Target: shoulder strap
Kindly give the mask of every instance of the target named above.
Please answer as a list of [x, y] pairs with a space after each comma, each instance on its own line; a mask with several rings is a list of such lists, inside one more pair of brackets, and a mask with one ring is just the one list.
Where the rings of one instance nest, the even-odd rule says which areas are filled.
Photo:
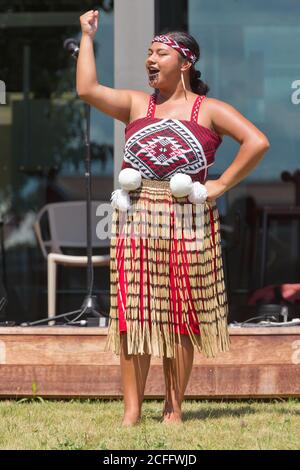
[[154, 117], [155, 113], [156, 103], [156, 99], [157, 95], [156, 92], [151, 95], [150, 94], [149, 102], [148, 106], [147, 117]]
[[199, 95], [195, 100], [193, 106], [191, 114], [191, 116], [190, 120], [196, 122], [198, 122], [198, 115], [200, 106], [205, 97], [205, 95]]

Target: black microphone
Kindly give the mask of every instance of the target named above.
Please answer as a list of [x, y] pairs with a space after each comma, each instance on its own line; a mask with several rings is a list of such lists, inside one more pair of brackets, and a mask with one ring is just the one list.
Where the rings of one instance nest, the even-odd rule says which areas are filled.
[[74, 38], [68, 38], [64, 41], [63, 45], [66, 50], [70, 52], [73, 58], [77, 60], [79, 52], [79, 48], [78, 44]]

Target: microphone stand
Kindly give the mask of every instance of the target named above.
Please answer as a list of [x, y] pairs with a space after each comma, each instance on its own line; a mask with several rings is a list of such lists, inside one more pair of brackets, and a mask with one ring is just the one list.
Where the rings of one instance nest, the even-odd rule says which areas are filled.
[[[88, 103], [84, 103], [86, 127], [84, 132], [85, 150], [85, 173], [86, 195], [86, 208], [87, 260], [87, 294], [84, 299], [80, 309], [73, 311], [27, 323], [22, 323], [21, 326], [32, 326], [46, 322], [51, 322], [56, 319], [60, 318], [64, 318], [70, 315], [77, 315], [75, 319], [68, 321], [68, 324], [74, 324], [78, 319], [84, 315], [91, 318], [90, 323], [96, 326], [100, 326], [101, 317], [108, 317], [98, 311], [99, 308], [96, 295], [93, 295], [94, 281], [94, 272], [92, 258], [92, 237], [91, 200], [91, 164], [90, 141], [90, 124], [91, 108]], [[73, 57], [77, 59], [79, 48], [75, 40], [71, 39], [67, 39], [64, 43], [64, 47], [71, 52]], [[82, 326], [85, 323], [81, 322]]]

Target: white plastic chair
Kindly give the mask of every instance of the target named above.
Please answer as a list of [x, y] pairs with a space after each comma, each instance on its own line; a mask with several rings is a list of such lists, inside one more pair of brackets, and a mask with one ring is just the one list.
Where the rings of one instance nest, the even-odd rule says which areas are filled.
[[[87, 244], [86, 237], [86, 201], [72, 201], [49, 204], [45, 205], [38, 213], [34, 225], [34, 230], [40, 247], [44, 257], [47, 261], [48, 279], [48, 318], [54, 317], [56, 313], [57, 266], [58, 265], [77, 267], [82, 267], [87, 266], [87, 256], [68, 255], [63, 253], [62, 248], [86, 248]], [[96, 236], [96, 225], [102, 217], [97, 216], [97, 208], [102, 204], [110, 204], [106, 201], [92, 201], [91, 205], [92, 235], [92, 248], [110, 247], [110, 238], [109, 233], [103, 241]], [[109, 266], [110, 262], [110, 254], [103, 255], [92, 255], [93, 266]], [[42, 219], [48, 222], [49, 239], [45, 239], [42, 228]]]

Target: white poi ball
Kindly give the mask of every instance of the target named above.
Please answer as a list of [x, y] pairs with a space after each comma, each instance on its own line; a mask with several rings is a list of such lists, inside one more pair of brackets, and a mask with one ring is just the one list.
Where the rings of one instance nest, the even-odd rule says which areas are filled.
[[116, 189], [116, 190], [112, 192], [111, 199], [110, 199], [112, 207], [121, 211], [125, 211], [129, 210], [131, 206], [130, 202], [130, 198], [128, 193], [126, 190], [122, 189]]
[[205, 202], [207, 198], [208, 193], [206, 187], [198, 181], [197, 181], [193, 183], [191, 192], [188, 197], [189, 201], [195, 204], [201, 204]]
[[174, 175], [173, 175], [170, 180], [170, 187], [172, 194], [176, 197], [183, 197], [188, 195], [192, 189], [192, 185], [193, 183], [191, 177], [186, 174], [178, 173]]
[[121, 170], [119, 174], [118, 179], [119, 183], [122, 188], [123, 189], [128, 191], [133, 190], [134, 190], [140, 187], [141, 183], [141, 178], [142, 180], [141, 174], [139, 171], [132, 168], [126, 168], [122, 170]]

